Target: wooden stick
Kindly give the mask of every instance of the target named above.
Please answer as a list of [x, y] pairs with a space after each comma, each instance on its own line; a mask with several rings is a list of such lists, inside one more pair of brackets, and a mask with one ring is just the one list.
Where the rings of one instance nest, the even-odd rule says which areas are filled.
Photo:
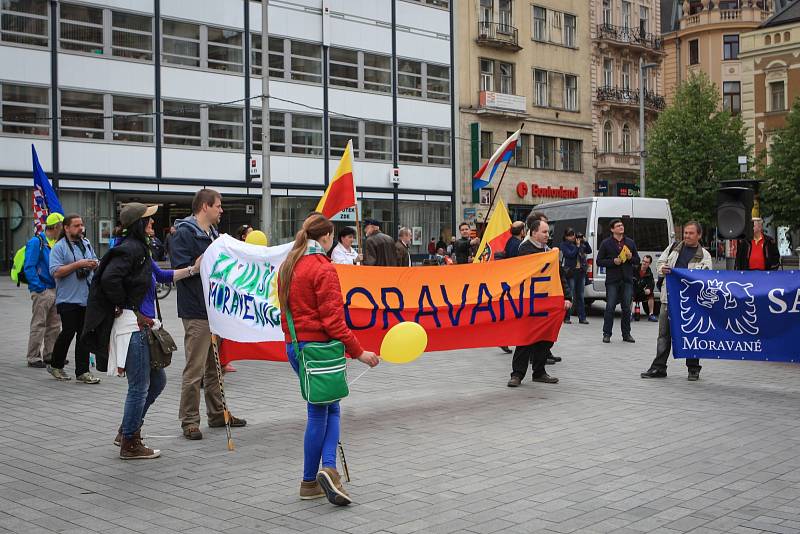
[[[215, 364], [219, 383], [225, 425], [227, 437], [227, 447], [229, 451], [233, 451], [235, 447], [232, 439], [230, 421], [231, 423], [231, 418], [229, 410], [228, 411], [225, 395], [219, 353], [218, 336], [212, 334], [211, 339], [214, 355]], [[207, 383], [205, 387], [209, 387]]]
[[[500, 179], [495, 189], [495, 193], [492, 196], [487, 214], [484, 220], [484, 225], [481, 234], [480, 238], [482, 239], [483, 235], [485, 232], [491, 212], [493, 206], [498, 195], [500, 191], [500, 188], [510, 162], [510, 158], [506, 163]], [[524, 127], [525, 123], [523, 122], [520, 128], [520, 132]]]

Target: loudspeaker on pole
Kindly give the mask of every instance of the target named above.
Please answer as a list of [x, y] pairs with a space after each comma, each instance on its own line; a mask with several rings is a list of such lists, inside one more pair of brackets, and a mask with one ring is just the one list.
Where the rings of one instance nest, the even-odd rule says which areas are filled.
[[723, 239], [752, 239], [752, 212], [754, 200], [754, 190], [744, 187], [723, 187], [718, 190], [717, 199], [717, 218], [718, 236]]

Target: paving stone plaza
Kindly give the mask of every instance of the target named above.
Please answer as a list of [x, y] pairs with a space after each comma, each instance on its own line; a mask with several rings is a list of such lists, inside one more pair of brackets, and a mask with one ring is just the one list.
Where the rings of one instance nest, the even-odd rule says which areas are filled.
[[[301, 501], [297, 495], [301, 474], [305, 407], [288, 363], [237, 362], [238, 372], [226, 376], [225, 387], [231, 412], [248, 420], [247, 428], [234, 429], [235, 452], [227, 451], [225, 431], [201, 425], [203, 441], [187, 441], [181, 436], [177, 413], [183, 360], [181, 323], [175, 316], [175, 292], [162, 302], [166, 325], [179, 343], [164, 393], [150, 410], [143, 432], [147, 444], [163, 451], [161, 459], [123, 462], [112, 442], [121, 419], [126, 382], [106, 376], [98, 386], [55, 381], [45, 370], [25, 367], [30, 305], [28, 290], [0, 281], [2, 345], [0, 349], [0, 532], [34, 533], [352, 533], [597, 533], [800, 533], [800, 365], [727, 361], [706, 361], [699, 382], [687, 382], [684, 362], [671, 362], [667, 380], [640, 380], [654, 355], [657, 324], [642, 322], [632, 324], [636, 344], [621, 343], [617, 326], [611, 345], [601, 344], [601, 320], [596, 309], [589, 325], [564, 325], [554, 352], [565, 359], [548, 370], [562, 381], [556, 385], [530, 383], [530, 374], [519, 389], [506, 388], [511, 360], [498, 349], [480, 349], [428, 354], [406, 366], [383, 363], [360, 378], [343, 404], [342, 435], [352, 480], [348, 488], [356, 504], [338, 509], [323, 500]], [[365, 367], [355, 361], [354, 377]]]

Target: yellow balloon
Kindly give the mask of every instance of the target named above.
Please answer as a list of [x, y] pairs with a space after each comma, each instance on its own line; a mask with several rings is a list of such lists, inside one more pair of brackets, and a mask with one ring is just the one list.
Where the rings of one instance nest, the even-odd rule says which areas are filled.
[[427, 334], [423, 327], [417, 323], [413, 322], [403, 322], [396, 325], [389, 330], [384, 337], [381, 344], [380, 353], [381, 358], [389, 363], [403, 364], [411, 362], [420, 357], [425, 350], [428, 342]]
[[247, 236], [245, 240], [246, 243], [263, 246], [268, 246], [268, 241], [266, 236], [263, 231], [257, 230], [252, 230]]

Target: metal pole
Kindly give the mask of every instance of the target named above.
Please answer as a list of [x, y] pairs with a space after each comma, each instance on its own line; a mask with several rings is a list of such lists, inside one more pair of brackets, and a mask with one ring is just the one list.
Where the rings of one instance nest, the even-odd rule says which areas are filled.
[[645, 197], [645, 149], [644, 145], [645, 141], [645, 123], [644, 116], [645, 110], [644, 101], [645, 97], [644, 84], [644, 64], [643, 57], [640, 56], [639, 61], [639, 142], [640, 152], [639, 175], [640, 197]]
[[262, 106], [262, 167], [261, 171], [262, 185], [261, 228], [266, 235], [269, 243], [272, 243], [271, 226], [271, 180], [270, 157], [269, 129], [270, 125], [269, 114], [269, 67], [268, 54], [269, 46], [268, 41], [269, 37], [268, 30], [268, 10], [269, 0], [262, 0], [262, 39], [261, 52], [262, 96], [261, 100]]

